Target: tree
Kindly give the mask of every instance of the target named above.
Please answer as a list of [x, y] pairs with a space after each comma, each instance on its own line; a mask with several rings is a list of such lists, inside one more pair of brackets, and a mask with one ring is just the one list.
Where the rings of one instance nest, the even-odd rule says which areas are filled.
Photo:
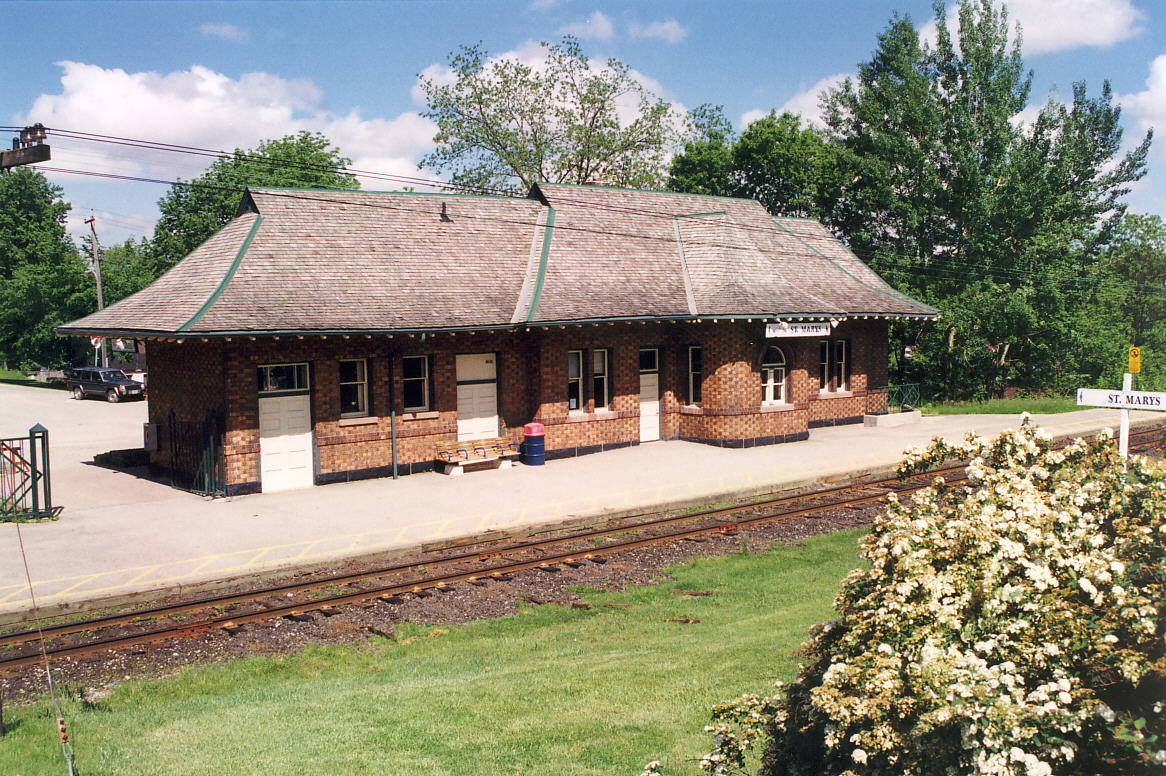
[[70, 205], [61, 198], [61, 188], [48, 182], [44, 175], [35, 169], [23, 167], [0, 174], [0, 360], [23, 369], [39, 365], [58, 366], [68, 362], [72, 350], [69, 341], [55, 336], [53, 328], [95, 310], [95, 291], [74, 244], [67, 234], [65, 224]]
[[124, 243], [100, 249], [100, 255], [103, 285], [103, 298], [106, 306], [112, 305], [146, 287], [156, 279], [152, 266], [150, 251], [152, 246], [149, 241], [143, 238], [136, 242], [128, 238]]
[[[936, 5], [936, 46], [922, 46], [911, 20], [896, 17], [880, 37], [873, 59], [859, 67], [859, 75], [828, 94], [826, 115], [831, 141], [843, 150], [847, 182], [827, 222], [847, 238], [853, 249], [893, 284], [942, 310], [940, 325], [921, 330], [902, 325], [892, 328], [898, 371], [946, 397], [983, 395], [1002, 385], [1063, 390], [1080, 377], [1084, 355], [1070, 324], [1090, 290], [1079, 279], [1090, 275], [1125, 208], [1120, 199], [1144, 172], [1150, 134], [1131, 152], [1118, 156], [1123, 132], [1108, 83], [1097, 98], [1088, 98], [1084, 84], [1075, 84], [1070, 106], [1050, 100], [1032, 125], [1024, 126], [1017, 118], [1027, 102], [1031, 80], [1021, 61], [1018, 39], [1009, 45], [1007, 15], [988, 0], [961, 0], [958, 9], [958, 34], [950, 34], [944, 6]], [[1012, 324], [1002, 327], [977, 306], [994, 294], [1006, 296]], [[921, 358], [908, 365], [901, 358], [908, 343]]]
[[463, 46], [447, 59], [454, 82], [418, 76], [429, 107], [423, 114], [437, 123], [436, 149], [422, 158], [420, 166], [451, 174], [453, 184], [476, 190], [521, 192], [537, 181], [582, 184], [598, 179], [609, 185], [656, 189], [662, 185], [667, 148], [673, 137], [671, 110], [666, 101], [650, 93], [621, 61], [609, 59], [603, 67], [593, 67], [576, 40], [567, 35], [560, 44], [541, 43], [546, 59], [533, 66], [512, 58], [491, 58], [481, 45]]
[[694, 112], [697, 116], [695, 132], [684, 148], [672, 161], [668, 186], [672, 191], [748, 198], [757, 200], [773, 214], [821, 218], [833, 212], [841, 187], [841, 167], [836, 149], [811, 127], [803, 127], [800, 117], [787, 111], [779, 115], [774, 112], [750, 124], [739, 137], [733, 137], [731, 129], [717, 108], [701, 105]]
[[359, 180], [343, 171], [351, 162], [321, 134], [302, 131], [296, 134], [262, 142], [253, 150], [236, 149], [232, 154], [215, 160], [203, 175], [190, 181], [176, 183], [159, 202], [160, 218], [156, 225], [151, 245], [151, 273], [156, 277], [179, 261], [226, 224], [236, 215], [243, 189], [248, 186], [359, 189]]
[[771, 697], [744, 696], [714, 709], [715, 750], [702, 760], [703, 769], [721, 775], [743, 770], [748, 750], [759, 740], [764, 748], [759, 774], [770, 776], [893, 774], [1035, 776], [1113, 773], [1152, 776], [1166, 764], [1166, 655], [1161, 618], [1166, 588], [1166, 468], [1143, 456], [1122, 460], [1112, 439], [1077, 440], [1061, 450], [1026, 420], [1021, 428], [988, 440], [972, 436], [957, 446], [937, 440], [927, 448], [908, 451], [899, 474], [923, 472], [951, 459], [969, 459], [967, 484], [936, 483], [901, 503], [893, 496], [860, 548], [867, 563], [847, 576], [835, 601], [836, 618], [813, 628], [798, 679]]

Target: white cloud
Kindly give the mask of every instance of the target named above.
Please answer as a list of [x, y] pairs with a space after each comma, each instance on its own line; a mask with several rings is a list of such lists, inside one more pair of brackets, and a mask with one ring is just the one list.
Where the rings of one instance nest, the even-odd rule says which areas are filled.
[[[1007, 5], [1009, 16], [1009, 26], [1014, 30], [1017, 23], [1021, 26], [1024, 56], [1070, 50], [1084, 46], [1105, 47], [1135, 37], [1144, 31], [1145, 14], [1134, 6], [1132, 0], [1008, 0]], [[930, 19], [920, 30], [920, 39], [934, 46], [937, 29], [935, 21]], [[955, 9], [948, 9], [948, 25], [954, 36], [958, 20]]]
[[[169, 73], [133, 72], [68, 61], [57, 63], [63, 70], [60, 93], [39, 95], [25, 115], [16, 117], [19, 123], [41, 122], [52, 129], [72, 130], [217, 150], [254, 147], [260, 142], [300, 131], [320, 131], [353, 161], [354, 168], [417, 178], [416, 160], [431, 148], [436, 127], [427, 119], [412, 111], [391, 118], [365, 117], [355, 110], [341, 116], [321, 109], [322, 91], [309, 80], [290, 80], [266, 73], [246, 73], [235, 79], [201, 66]], [[213, 158], [77, 140], [51, 134], [52, 167], [161, 179], [192, 178], [202, 173]], [[368, 179], [361, 183], [368, 189], [397, 188], [394, 182]], [[46, 173], [74, 188], [79, 178]]]
[[739, 121], [739, 130], [742, 131], [751, 124], [769, 115], [770, 111], [758, 109], [753, 109], [742, 114]]
[[821, 79], [808, 88], [796, 94], [788, 100], [777, 110], [778, 114], [787, 111], [801, 116], [813, 126], [824, 127], [820, 106], [820, 96], [823, 91], [834, 88], [841, 84], [844, 80], [853, 74], [839, 73]]
[[247, 35], [246, 31], [235, 25], [227, 23], [207, 23], [200, 26], [199, 30], [204, 36], [220, 38], [224, 40], [239, 41], [246, 39]]
[[609, 17], [597, 10], [590, 15], [586, 20], [565, 25], [559, 28], [558, 33], [562, 34], [571, 35], [584, 40], [597, 40], [604, 41], [611, 40], [614, 36], [614, 26]]
[[635, 22], [629, 23], [628, 28], [629, 35], [633, 38], [657, 38], [672, 44], [678, 43], [687, 36], [688, 30], [673, 19], [663, 21], [654, 21], [645, 25]]
[[1160, 140], [1166, 133], [1166, 53], [1155, 58], [1150, 65], [1150, 71], [1145, 83], [1147, 87], [1142, 91], [1126, 95], [1116, 95], [1115, 100], [1122, 108], [1127, 117], [1132, 114], [1135, 123], [1127, 128], [1125, 135], [1126, 145], [1131, 146], [1141, 141], [1147, 130], [1154, 129], [1156, 142], [1151, 146], [1151, 155], [1161, 159], [1166, 159], [1166, 150]]

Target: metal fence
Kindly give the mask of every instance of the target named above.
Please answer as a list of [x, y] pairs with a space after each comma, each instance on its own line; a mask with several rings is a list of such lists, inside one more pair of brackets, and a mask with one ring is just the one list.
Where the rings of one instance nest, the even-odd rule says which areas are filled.
[[28, 435], [23, 437], [0, 438], [0, 521], [50, 517], [59, 513], [60, 507], [52, 507], [48, 431], [38, 423], [30, 429]]
[[173, 486], [204, 495], [225, 496], [226, 482], [223, 421], [221, 416], [213, 415], [201, 421], [186, 421], [177, 419], [173, 411], [168, 415], [169, 474]]
[[868, 413], [877, 415], [913, 411], [919, 407], [920, 401], [919, 384], [902, 384], [873, 388], [868, 390]]

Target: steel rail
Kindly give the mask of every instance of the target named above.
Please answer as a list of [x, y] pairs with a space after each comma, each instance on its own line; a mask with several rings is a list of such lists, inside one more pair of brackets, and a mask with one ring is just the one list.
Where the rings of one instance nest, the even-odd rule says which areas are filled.
[[[463, 570], [329, 596], [314, 601], [290, 603], [243, 613], [220, 615], [143, 632], [49, 650], [50, 657], [74, 656], [187, 636], [207, 631], [330, 609], [346, 605], [445, 588], [457, 583], [496, 579], [519, 571], [580, 563], [655, 544], [734, 532], [743, 527], [792, 519], [816, 513], [870, 503], [884, 498], [891, 492], [907, 494], [929, 487], [936, 477], [963, 472], [962, 464], [912, 475], [908, 480], [925, 479], [923, 483], [909, 486], [897, 478], [850, 484], [682, 515], [667, 516], [608, 528], [570, 533], [563, 536], [443, 557], [418, 560], [372, 570], [193, 601], [41, 628], [46, 640], [121, 625], [138, 625], [142, 620], [167, 617], [250, 602], [260, 604], [262, 600], [359, 582], [405, 572], [483, 562], [506, 555], [543, 552], [575, 542], [590, 541], [636, 532], [710, 520], [761, 510], [765, 513], [574, 551], [562, 551], [529, 560], [511, 560], [485, 569]], [[0, 647], [16, 647], [40, 638], [36, 630], [0, 635]], [[0, 659], [0, 672], [41, 660], [40, 654]], [[882, 488], [879, 492], [821, 502], [822, 497]], [[807, 501], [819, 501], [793, 510], [771, 511], [781, 506]], [[1162, 434], [1162, 427], [1135, 433], [1142, 438]], [[962, 476], [947, 481], [962, 482]]]

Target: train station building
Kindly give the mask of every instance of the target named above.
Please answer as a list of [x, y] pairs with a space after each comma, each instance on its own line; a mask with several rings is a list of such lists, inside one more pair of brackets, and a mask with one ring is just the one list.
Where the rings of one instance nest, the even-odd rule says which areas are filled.
[[502, 438], [521, 443], [525, 423], [543, 424], [547, 459], [579, 455], [664, 439], [681, 439], [728, 447], [747, 447], [805, 440], [812, 427], [860, 422], [887, 382], [887, 322], [897, 318], [935, 318], [937, 311], [892, 289], [816, 221], [772, 216], [756, 201], [587, 186], [536, 184], [527, 198], [321, 190], [250, 189], [234, 220], [152, 285], [107, 309], [59, 328], [59, 334], [145, 339], [149, 361], [149, 420], [146, 443], [153, 465], [187, 476], [212, 467], [224, 493], [234, 495], [433, 470], [437, 447], [459, 440]]

